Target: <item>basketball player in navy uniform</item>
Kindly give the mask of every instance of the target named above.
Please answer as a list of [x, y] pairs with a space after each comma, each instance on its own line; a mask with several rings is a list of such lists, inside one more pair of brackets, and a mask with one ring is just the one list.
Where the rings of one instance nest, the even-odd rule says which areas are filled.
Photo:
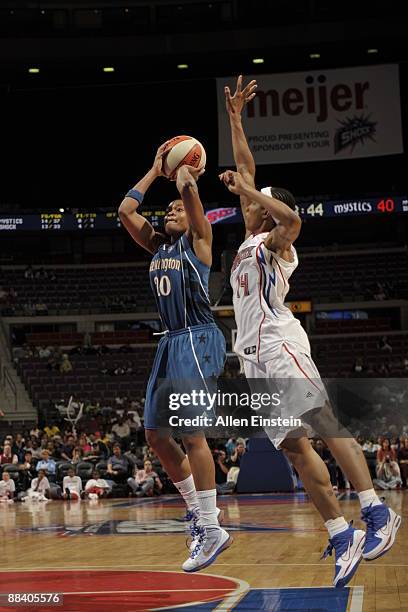
[[182, 439], [187, 455], [174, 440], [169, 423], [170, 416], [194, 418], [213, 415], [208, 405], [190, 403], [180, 407], [177, 412], [169, 413], [169, 398], [171, 394], [195, 391], [214, 392], [217, 378], [223, 370], [225, 359], [225, 338], [215, 323], [211, 310], [208, 293], [208, 282], [212, 258], [212, 230], [200, 200], [196, 181], [204, 169], [181, 166], [177, 173], [176, 184], [181, 197], [170, 204], [165, 217], [165, 234], [157, 232], [138, 211], [146, 192], [155, 179], [163, 175], [163, 158], [166, 143], [158, 149], [152, 168], [128, 193], [119, 207], [119, 215], [122, 223], [135, 241], [153, 255], [150, 267], [150, 282], [165, 331], [159, 344], [147, 387], [144, 418], [147, 443], [153, 447], [166, 471], [186, 502], [193, 538], [190, 548], [190, 556], [182, 566], [185, 571], [194, 572], [210, 565], [232, 542], [232, 538], [219, 524], [216, 503], [215, 469], [212, 455], [202, 430], [181, 426], [177, 433]]
[[[347, 524], [331, 486], [328, 471], [323, 461], [311, 447], [306, 430], [293, 431], [274, 428], [266, 432], [273, 443], [284, 451], [297, 470], [329, 533], [329, 544], [325, 556], [335, 550], [335, 569], [334, 586], [343, 587], [351, 580], [362, 558], [369, 560], [377, 559], [391, 548], [402, 518], [380, 501], [375, 492], [365, 458], [360, 446], [336, 420], [330, 408], [326, 390], [311, 356], [307, 334], [284, 302], [289, 289], [289, 278], [299, 263], [293, 243], [300, 233], [301, 221], [295, 211], [295, 200], [286, 189], [267, 187], [258, 192], [255, 186], [255, 165], [241, 122], [241, 113], [246, 103], [254, 97], [256, 84], [253, 80], [243, 89], [240, 75], [233, 97], [228, 87], [225, 88], [226, 104], [231, 126], [234, 157], [238, 172], [227, 171], [220, 176], [230, 191], [240, 196], [246, 234], [231, 270], [231, 281], [237, 330], [237, 339], [234, 349], [243, 360], [245, 373], [251, 384], [261, 380], [273, 387], [274, 379], [282, 390], [280, 409], [282, 418], [291, 416], [301, 418], [304, 423], [312, 425], [325, 441], [340, 467], [357, 491], [362, 510], [362, 518], [367, 524], [366, 533]], [[327, 435], [328, 425], [336, 434]]]

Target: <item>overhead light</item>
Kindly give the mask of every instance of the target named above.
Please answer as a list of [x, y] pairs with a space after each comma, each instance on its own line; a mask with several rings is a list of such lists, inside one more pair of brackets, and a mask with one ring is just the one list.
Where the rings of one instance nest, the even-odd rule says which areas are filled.
[[103, 67], [103, 72], [106, 73], [113, 73], [115, 71], [114, 67]]
[[321, 57], [319, 53], [311, 53], [310, 55], [310, 59], [320, 59], [320, 57]]
[[60, 207], [59, 210], [60, 213], [64, 213], [65, 211], [66, 210], [62, 207]]
[[376, 48], [369, 48], [368, 50], [367, 48], [367, 53], [370, 54], [374, 54], [378, 53], [378, 49]]
[[40, 69], [35, 67], [32, 67], [28, 69], [28, 72], [31, 74], [36, 74], [40, 73]]
[[254, 63], [252, 64], [263, 64], [264, 62], [264, 58], [253, 58], [252, 62]]
[[177, 67], [179, 69], [188, 69], [189, 65], [188, 67], [188, 64], [182, 63], [180, 64], [178, 64]]

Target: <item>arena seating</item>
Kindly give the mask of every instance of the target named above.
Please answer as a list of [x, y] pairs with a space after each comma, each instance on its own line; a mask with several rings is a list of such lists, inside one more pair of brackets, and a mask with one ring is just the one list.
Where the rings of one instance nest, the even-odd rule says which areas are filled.
[[[131, 398], [143, 395], [156, 346], [146, 345], [132, 353], [121, 353], [117, 352], [101, 356], [93, 355], [73, 355], [69, 358], [73, 367], [73, 372], [62, 374], [57, 371], [48, 369], [46, 360], [38, 358], [21, 359], [18, 364], [18, 371], [37, 408], [43, 401], [67, 399], [72, 395], [81, 400], [87, 399], [107, 405], [112, 405], [116, 396], [125, 396]], [[109, 369], [127, 365], [131, 365], [133, 372], [128, 375], [111, 376], [101, 372], [102, 367]]]
[[14, 314], [21, 315], [25, 313], [24, 305], [28, 303], [35, 304], [42, 301], [47, 307], [48, 314], [87, 314], [154, 311], [156, 307], [153, 294], [150, 287], [147, 267], [133, 266], [122, 266], [88, 267], [84, 266], [80, 268], [56, 268], [52, 270], [46, 269], [47, 275], [52, 272], [55, 276], [55, 281], [48, 278], [24, 278], [24, 269], [4, 269], [0, 271], [0, 286], [7, 290], [13, 288], [17, 295], [13, 300]]
[[[91, 267], [57, 267], [46, 272], [55, 274], [55, 280], [43, 278], [26, 279], [22, 268], [16, 269], [7, 268], [0, 271], [0, 284], [5, 290], [13, 288], [17, 294], [12, 303], [15, 315], [24, 314], [24, 304], [43, 302], [47, 307], [48, 314], [87, 314], [155, 311], [154, 297], [150, 287], [147, 265], [119, 265]], [[379, 253], [374, 251], [354, 253], [325, 253], [324, 257], [314, 254], [301, 254], [301, 269], [294, 274], [291, 280], [291, 299], [313, 298], [323, 303], [355, 301], [375, 298], [379, 283], [384, 286], [386, 298], [403, 298], [408, 296], [408, 257], [406, 249], [389, 249]], [[399, 280], [390, 284], [390, 278]]]
[[403, 369], [403, 360], [408, 356], [408, 333], [388, 334], [388, 341], [392, 348], [392, 352], [381, 350], [378, 345], [382, 335], [370, 335], [365, 336], [353, 335], [337, 337], [333, 335], [329, 337], [321, 338], [315, 336], [311, 338], [312, 353], [322, 375], [328, 377], [349, 376], [353, 374], [352, 370], [356, 358], [362, 358], [365, 368], [373, 368], [374, 372], [370, 374], [364, 369], [360, 376], [371, 375], [381, 376], [376, 370], [384, 363], [389, 369], [389, 376], [408, 376], [408, 371]]
[[[394, 249], [386, 251], [348, 254], [347, 252], [334, 254], [326, 253], [322, 256], [300, 254], [301, 262], [301, 267], [299, 271], [295, 272], [291, 280], [291, 299], [300, 299], [310, 297], [317, 299], [322, 303], [356, 301], [366, 299], [374, 299], [377, 282], [386, 285], [393, 279], [392, 288], [388, 286], [387, 297], [404, 298], [408, 297], [408, 255], [406, 249]], [[393, 281], [398, 278], [398, 282]]]
[[[138, 330], [125, 330], [98, 332], [90, 334], [90, 338], [92, 346], [107, 345], [121, 345], [143, 343], [148, 342], [150, 334], [149, 330], [144, 329]], [[81, 345], [84, 343], [85, 333], [69, 332], [63, 333], [53, 332], [51, 333], [31, 333], [26, 335], [26, 340], [28, 344], [35, 346], [62, 346], [67, 347]]]
[[383, 318], [377, 317], [366, 319], [355, 319], [325, 320], [316, 320], [315, 332], [322, 334], [345, 333], [356, 333], [390, 331], [391, 329], [391, 323], [390, 318], [386, 317]]

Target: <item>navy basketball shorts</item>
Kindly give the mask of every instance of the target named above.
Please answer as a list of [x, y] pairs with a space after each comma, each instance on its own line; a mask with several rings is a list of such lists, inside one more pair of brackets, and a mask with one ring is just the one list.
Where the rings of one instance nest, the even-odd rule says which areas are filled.
[[215, 323], [187, 327], [180, 330], [166, 332], [165, 336], [160, 340], [147, 386], [144, 413], [144, 429], [171, 429], [174, 433], [179, 434], [202, 430], [203, 427], [195, 425], [179, 425], [178, 421], [192, 419], [206, 415], [210, 419], [215, 417], [214, 405], [208, 397], [217, 392], [217, 380], [223, 370], [226, 357], [225, 337]]

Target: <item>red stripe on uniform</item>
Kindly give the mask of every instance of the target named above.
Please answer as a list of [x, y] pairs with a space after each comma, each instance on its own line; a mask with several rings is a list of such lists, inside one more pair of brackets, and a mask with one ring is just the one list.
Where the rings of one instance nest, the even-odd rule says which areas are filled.
[[289, 351], [289, 350], [284, 343], [283, 346], [283, 347], [286, 351], [294, 360], [297, 366], [302, 373], [313, 385], [319, 392], [321, 391], [319, 388], [307, 374], [302, 368], [299, 363], [295, 355]]

